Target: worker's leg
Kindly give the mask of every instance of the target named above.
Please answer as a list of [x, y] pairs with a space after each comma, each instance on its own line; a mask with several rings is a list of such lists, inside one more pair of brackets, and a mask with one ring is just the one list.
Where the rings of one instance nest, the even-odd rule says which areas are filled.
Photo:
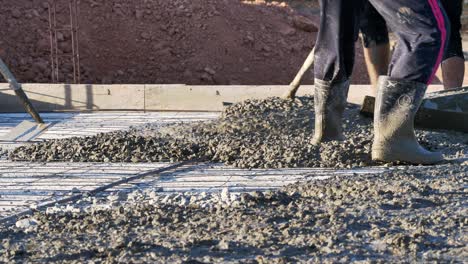
[[324, 141], [333, 140], [339, 140], [343, 139], [342, 125], [342, 115], [346, 105], [349, 86], [349, 79], [351, 75], [354, 63], [354, 56], [355, 42], [357, 39], [358, 28], [357, 24], [361, 5], [361, 0], [320, 0], [321, 12], [321, 17], [320, 28], [317, 39], [315, 49], [315, 64], [314, 68], [315, 78], [315, 95], [314, 99], [315, 107], [315, 132], [313, 141], [314, 145]]
[[465, 69], [465, 62], [464, 58], [454, 56], [447, 59], [442, 62], [442, 72], [444, 89], [450, 89], [454, 88], [461, 87], [463, 84]]
[[461, 30], [461, 18], [463, 6], [463, 0], [440, 0], [446, 12], [451, 26], [451, 30], [448, 42], [448, 46], [442, 64], [442, 71], [444, 88], [447, 89], [461, 87], [463, 84], [465, 68], [465, 63], [462, 46], [462, 41], [460, 32]]
[[372, 88], [372, 92], [374, 96], [377, 94], [377, 83], [379, 75], [386, 75], [388, 71], [388, 67], [390, 59], [390, 43], [383, 43], [383, 44], [371, 46], [366, 47], [366, 46], [363, 47], [363, 51], [367, 69], [371, 84]]
[[372, 91], [375, 97], [377, 90], [377, 80], [380, 75], [386, 75], [388, 70], [388, 66], [390, 62], [390, 47], [388, 31], [386, 23], [384, 19], [370, 3], [366, 0], [364, 6], [360, 21], [360, 29], [364, 56], [369, 77], [372, 85]]
[[421, 164], [431, 164], [442, 160], [442, 154], [431, 152], [420, 146], [414, 133], [414, 117], [421, 103], [427, 87], [432, 81], [436, 71], [442, 60], [444, 54], [449, 29], [444, 11], [438, 0], [422, 0], [418, 1], [406, 0], [397, 0], [387, 1], [371, 0], [371, 2], [384, 17], [398, 38], [398, 43], [393, 56], [389, 71], [389, 76], [382, 76], [379, 80], [379, 85], [374, 118], [374, 140], [372, 150], [372, 158], [376, 160], [389, 161], [402, 161]]

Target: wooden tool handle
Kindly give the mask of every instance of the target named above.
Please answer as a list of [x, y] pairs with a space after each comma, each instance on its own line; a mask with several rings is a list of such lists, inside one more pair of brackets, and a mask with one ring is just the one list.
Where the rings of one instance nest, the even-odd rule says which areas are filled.
[[43, 120], [40, 116], [38, 112], [37, 112], [20, 85], [9, 69], [4, 62], [0, 58], [0, 72], [10, 85], [10, 88], [14, 90], [16, 95], [17, 95], [26, 111], [29, 113], [36, 122], [41, 124], [45, 122]]

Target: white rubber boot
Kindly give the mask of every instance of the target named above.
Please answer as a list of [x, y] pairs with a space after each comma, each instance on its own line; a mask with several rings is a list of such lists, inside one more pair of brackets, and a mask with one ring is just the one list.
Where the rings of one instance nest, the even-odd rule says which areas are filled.
[[336, 140], [344, 140], [342, 124], [342, 119], [343, 113], [346, 107], [349, 88], [349, 81], [338, 83], [332, 83], [325, 81], [315, 79], [315, 93], [314, 97], [315, 119], [315, 131], [312, 143], [315, 144], [319, 144], [322, 142]]
[[414, 132], [414, 120], [416, 113], [420, 106], [427, 88], [425, 84], [416, 82], [401, 80], [394, 80], [387, 76], [381, 76], [379, 79], [378, 91], [376, 101], [374, 119], [374, 140], [372, 148], [372, 160], [389, 162], [400, 161], [415, 164], [432, 164], [437, 163], [443, 160], [442, 154], [438, 152], [431, 152], [420, 146]]

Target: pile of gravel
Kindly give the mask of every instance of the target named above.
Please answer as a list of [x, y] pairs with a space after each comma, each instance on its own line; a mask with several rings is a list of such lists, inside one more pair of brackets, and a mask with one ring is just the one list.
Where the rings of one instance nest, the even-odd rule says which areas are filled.
[[[220, 162], [240, 168], [326, 167], [346, 168], [373, 165], [370, 156], [372, 136], [371, 119], [360, 116], [357, 106], [349, 105], [345, 114], [344, 123], [347, 140], [343, 142], [331, 142], [316, 146], [311, 144], [314, 125], [313, 98], [303, 97], [293, 101], [276, 98], [269, 98], [265, 100], [248, 100], [227, 108], [220, 119], [207, 122], [170, 125], [162, 128], [149, 125], [125, 131], [113, 132], [90, 137], [52, 140], [16, 149], [10, 155], [10, 159], [17, 161], [42, 161], [105, 162], [144, 162], [197, 160]], [[468, 135], [461, 133], [450, 133], [431, 131], [419, 131], [418, 136], [422, 144], [432, 150], [443, 150], [445, 155], [462, 156], [468, 153]]]
[[233, 194], [226, 189], [219, 193], [189, 193], [167, 194], [153, 190], [116, 193], [106, 198], [89, 197], [71, 205], [50, 208], [45, 212], [38, 212], [31, 216], [20, 220], [12, 227], [0, 227], [0, 262], [29, 262], [160, 263], [278, 263], [301, 262], [351, 262], [360, 261], [381, 263], [420, 262], [462, 262], [468, 260], [468, 237], [466, 232], [468, 200], [465, 186], [468, 167], [466, 163], [459, 165], [443, 165], [428, 167], [394, 167], [381, 174], [339, 177], [296, 184], [274, 191]]

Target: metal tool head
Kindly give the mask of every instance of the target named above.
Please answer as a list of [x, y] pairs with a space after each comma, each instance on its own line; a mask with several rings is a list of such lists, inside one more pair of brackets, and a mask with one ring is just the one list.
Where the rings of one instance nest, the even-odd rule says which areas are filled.
[[[419, 127], [435, 129], [442, 129], [458, 131], [468, 133], [468, 86], [459, 88], [431, 93], [427, 93], [415, 117], [415, 125]], [[368, 117], [372, 117], [374, 113], [375, 103], [375, 98], [370, 96], [366, 96], [361, 107], [361, 114]]]
[[25, 142], [32, 141], [46, 131], [49, 127], [53, 125], [53, 123], [39, 123], [28, 121], [22, 121], [19, 125], [15, 127], [7, 134], [0, 138], [0, 141], [7, 142]]
[[421, 107], [429, 109], [437, 110], [441, 111], [458, 112], [468, 114], [468, 87], [463, 87], [447, 90], [431, 93], [426, 94], [425, 99], [423, 102]]

